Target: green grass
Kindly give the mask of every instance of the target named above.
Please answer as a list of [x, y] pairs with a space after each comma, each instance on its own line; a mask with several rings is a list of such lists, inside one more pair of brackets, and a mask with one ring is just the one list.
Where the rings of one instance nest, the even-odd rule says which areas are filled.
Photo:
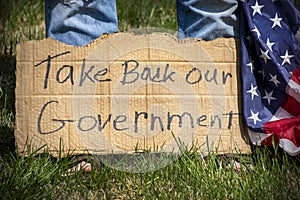
[[[288, 157], [284, 153], [280, 156], [276, 154], [271, 158], [267, 155], [271, 154], [266, 149], [260, 151], [251, 157], [245, 155], [235, 159], [247, 167], [239, 172], [235, 172], [231, 166], [233, 159], [225, 156], [212, 155], [204, 159], [198, 154], [192, 151], [187, 151], [178, 160], [164, 168], [153, 172], [141, 173], [131, 173], [115, 170], [106, 166], [100, 170], [95, 170], [88, 174], [81, 172], [76, 173], [67, 177], [63, 176], [68, 168], [68, 158], [53, 158], [48, 154], [37, 155], [33, 152], [28, 157], [14, 156], [8, 156], [0, 161], [0, 168], [1, 172], [0, 181], [0, 194], [3, 199], [201, 199], [298, 199], [300, 186], [299, 183], [299, 161]], [[253, 165], [253, 169], [249, 168]]]
[[[116, 170], [107, 166], [100, 170], [95, 170], [89, 174], [81, 172], [68, 176], [63, 176], [69, 166], [71, 156], [54, 158], [46, 152], [42, 154], [31, 153], [26, 157], [19, 156], [14, 146], [15, 98], [14, 94], [15, 82], [15, 70], [16, 62], [15, 51], [17, 43], [34, 39], [41, 39], [45, 37], [44, 10], [43, 0], [32, 0], [24, 1], [18, 0], [10, 1], [0, 0], [0, 9], [1, 13], [0, 24], [0, 146], [0, 199], [299, 199], [300, 179], [299, 157], [291, 158], [279, 149], [272, 150], [264, 149], [254, 150], [253, 155], [238, 155], [234, 157], [214, 155], [204, 158], [200, 154], [196, 154], [194, 149], [187, 151], [176, 161], [164, 168], [156, 171], [144, 173], [130, 173]], [[124, 1], [118, 0], [119, 31], [129, 31], [134, 28], [145, 27], [158, 27], [175, 30], [177, 29], [175, 0], [134, 0]], [[247, 167], [239, 172], [234, 172], [232, 164], [235, 159]]]

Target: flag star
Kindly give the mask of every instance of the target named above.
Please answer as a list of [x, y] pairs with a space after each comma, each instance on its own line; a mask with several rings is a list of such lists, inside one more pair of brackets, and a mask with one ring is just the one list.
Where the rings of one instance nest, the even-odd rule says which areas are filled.
[[286, 64], [284, 63], [289, 63], [291, 65], [290, 59], [294, 57], [294, 55], [289, 55], [287, 50], [284, 56], [280, 56], [283, 60], [282, 65]]
[[261, 10], [262, 7], [264, 7], [264, 5], [258, 5], [258, 1], [255, 2], [257, 3], [253, 6], [250, 7], [253, 9], [253, 16], [257, 13], [261, 15], [262, 15]]
[[263, 120], [259, 119], [258, 114], [259, 116], [259, 112], [255, 113], [251, 110], [250, 109], [251, 113], [251, 117], [248, 117], [248, 119], [252, 119], [254, 121], [254, 125], [256, 125], [257, 121], [261, 121]]
[[246, 65], [250, 67], [251, 73], [253, 73], [254, 68], [253, 64], [253, 60], [251, 59], [250, 58], [250, 62]]
[[267, 95], [263, 97], [263, 99], [267, 99], [269, 106], [271, 102], [271, 100], [277, 100], [277, 99], [273, 97], [273, 92], [272, 90], [269, 94], [265, 89], [265, 94]]
[[268, 59], [271, 60], [271, 59], [268, 55], [269, 50], [266, 50], [265, 52], [261, 49], [260, 48], [261, 53], [260, 57], [264, 59], [265, 64], [266, 64]]
[[253, 32], [256, 32], [259, 39], [261, 35], [259, 31], [255, 25], [254, 24], [254, 29], [250, 30]]
[[258, 73], [262, 74], [264, 80], [265, 76], [265, 72], [262, 68], [262, 70], [258, 71]]
[[250, 44], [251, 38], [249, 34], [246, 38]]
[[267, 45], [269, 49], [273, 52], [272, 46], [276, 43], [274, 43], [270, 42], [269, 37], [267, 40], [266, 46]]
[[247, 91], [247, 93], [251, 93], [252, 99], [253, 101], [254, 96], [259, 96], [256, 90], [257, 90], [257, 85], [255, 88], [251, 82], [251, 89]]
[[280, 23], [282, 19], [283, 18], [279, 18], [277, 12], [274, 18], [270, 18], [271, 21], [273, 21], [272, 29], [273, 28], [276, 26], [278, 26], [282, 28], [281, 23]]
[[274, 83], [276, 86], [277, 88], [279, 83], [280, 85], [280, 83], [277, 79], [277, 74], [273, 76], [270, 72], [269, 74], [271, 78], [269, 81]]

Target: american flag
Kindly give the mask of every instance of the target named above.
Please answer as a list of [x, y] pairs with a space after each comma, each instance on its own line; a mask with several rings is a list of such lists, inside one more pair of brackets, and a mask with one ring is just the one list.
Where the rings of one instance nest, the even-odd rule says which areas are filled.
[[296, 155], [300, 153], [300, 44], [297, 38], [297, 32], [300, 26], [300, 11], [291, 0], [241, 0], [241, 50], [243, 101], [243, 113], [248, 127], [250, 139], [253, 144], [271, 146], [275, 143], [281, 147], [290, 155]]

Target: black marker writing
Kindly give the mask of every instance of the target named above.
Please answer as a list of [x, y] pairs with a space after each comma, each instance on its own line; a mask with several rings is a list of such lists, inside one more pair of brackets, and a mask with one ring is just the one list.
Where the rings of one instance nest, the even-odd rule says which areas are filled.
[[44, 89], [47, 89], [48, 84], [48, 80], [50, 72], [51, 64], [51, 60], [52, 60], [60, 56], [64, 56], [63, 55], [71, 53], [70, 51], [66, 51], [68, 52], [64, 52], [53, 56], [49, 55], [48, 55], [47, 59], [46, 59], [35, 65], [35, 67], [37, 67], [46, 62], [47, 62], [47, 66], [45, 75], [44, 84]]
[[51, 106], [49, 105], [54, 103], [57, 104], [60, 102], [53, 100], [46, 102], [43, 106], [38, 117], [37, 128], [39, 133], [42, 134], [51, 134], [57, 132], [65, 127], [67, 121], [68, 122], [73, 122], [76, 120], [70, 120], [56, 119], [52, 119], [53, 122], [59, 122], [60, 126], [57, 129], [49, 131], [46, 132], [42, 131], [41, 125], [42, 123], [42, 119], [45, 111], [48, 106]]
[[[153, 82], [159, 83], [157, 82], [164, 82], [164, 83], [169, 81], [174, 82], [173, 75], [175, 75], [175, 71], [169, 71], [169, 63], [168, 65], [167, 63], [165, 67], [155, 67], [157, 68], [151, 67], [141, 67], [139, 63], [135, 60], [127, 60], [129, 61], [125, 61], [122, 65], [124, 68], [123, 77], [121, 82], [123, 85], [133, 83], [140, 79], [141, 80]], [[129, 68], [131, 63], [132, 64], [134, 65], [130, 70]], [[140, 73], [140, 67], [142, 71]]]
[[[138, 133], [142, 131], [138, 129], [148, 123], [149, 121], [151, 126], [147, 126], [149, 131], [155, 131], [155, 129], [162, 131], [168, 130], [169, 131], [177, 127], [180, 128], [185, 127], [190, 129], [194, 129], [197, 127], [214, 127], [218, 129], [223, 129], [226, 127], [229, 131], [232, 127], [233, 117], [235, 115], [240, 115], [239, 113], [235, 113], [232, 111], [224, 114], [214, 115], [201, 115], [195, 116], [188, 112], [176, 113], [167, 112], [164, 114], [156, 115], [153, 113], [133, 111], [133, 118], [127, 115], [115, 115], [111, 113], [104, 116], [99, 114], [83, 115], [76, 119], [52, 118], [48, 116], [49, 110], [56, 110], [59, 105], [59, 101], [55, 100], [50, 100], [43, 105], [40, 111], [37, 121], [38, 134], [53, 134], [67, 127], [67, 123], [75, 125], [80, 132], [86, 132], [95, 131], [102, 132], [107, 126], [112, 128], [116, 131], [128, 131], [134, 133]], [[46, 127], [51, 127], [50, 130], [45, 130]], [[228, 117], [228, 122], [223, 121]], [[50, 121], [45, 121], [45, 119], [50, 119]], [[132, 122], [128, 120], [132, 118]], [[107, 125], [111, 122], [111, 126]], [[159, 127], [155, 126], [156, 123]], [[46, 124], [46, 126], [42, 125]]]
[[[206, 83], [211, 83], [212, 81], [215, 85], [219, 85], [219, 80], [224, 86], [229, 78], [232, 78], [232, 74], [228, 72], [229, 73], [225, 73], [223, 70], [221, 75], [218, 76], [219, 71], [216, 69], [212, 70], [214, 71], [206, 70], [206, 71], [204, 75], [204, 81], [208, 82]], [[186, 82], [189, 84], [195, 84], [200, 83], [203, 79], [203, 77], [201, 69], [195, 67], [189, 71], [186, 76]]]

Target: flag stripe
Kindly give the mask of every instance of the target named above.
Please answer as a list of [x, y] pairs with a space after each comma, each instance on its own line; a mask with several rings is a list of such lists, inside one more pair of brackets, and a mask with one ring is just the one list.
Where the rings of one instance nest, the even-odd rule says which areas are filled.
[[286, 100], [282, 105], [282, 108], [290, 114], [294, 116], [300, 115], [300, 102], [299, 102], [294, 98], [293, 97], [288, 95], [287, 99]]
[[281, 107], [280, 106], [270, 121], [274, 121], [286, 118], [291, 118], [295, 116], [292, 115], [284, 109]]
[[[294, 145], [299, 147], [300, 145], [300, 117], [292, 117], [294, 118], [282, 119], [277, 121], [269, 122], [264, 124], [264, 129], [265, 133], [270, 134], [272, 134], [273, 138], [272, 138], [276, 143], [281, 139], [287, 139], [291, 141]], [[272, 137], [268, 137], [265, 142], [266, 144], [264, 145], [270, 145], [270, 141], [272, 145], [272, 141], [270, 139]]]
[[286, 92], [296, 100], [299, 102], [300, 102], [300, 85], [295, 82], [292, 80], [290, 80], [287, 87]]
[[255, 132], [250, 129], [248, 129], [248, 134], [250, 139], [252, 143], [252, 144], [256, 145], [261, 146], [261, 142], [265, 139], [273, 135], [271, 134], [259, 133]]
[[300, 152], [300, 147], [297, 146], [289, 140], [287, 139], [280, 139], [279, 144], [279, 146], [285, 150], [289, 155], [295, 156], [299, 154]]
[[295, 70], [294, 70], [292, 74], [291, 79], [292, 80], [296, 83], [297, 83], [299, 89], [300, 81], [300, 68], [299, 68]]

